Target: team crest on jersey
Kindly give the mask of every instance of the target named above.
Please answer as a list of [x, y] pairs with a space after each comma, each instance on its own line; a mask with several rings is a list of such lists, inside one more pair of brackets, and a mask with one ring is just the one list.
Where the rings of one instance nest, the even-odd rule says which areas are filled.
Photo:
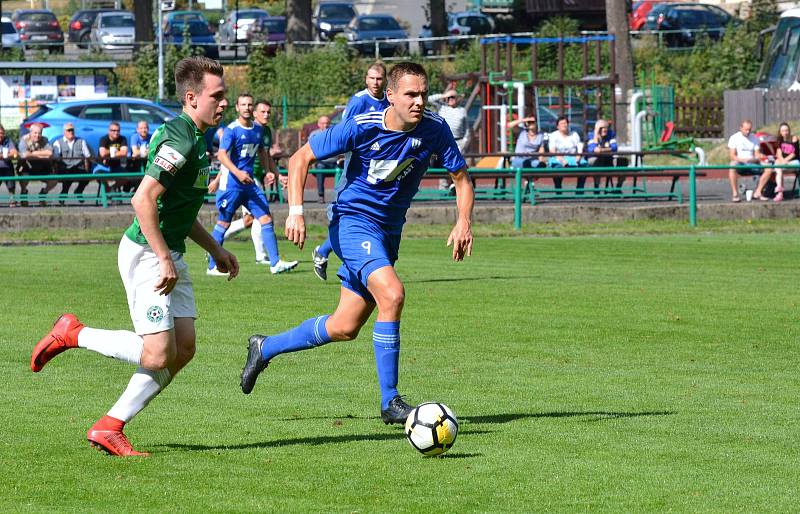
[[377, 141], [375, 142], [374, 142], [370, 148], [370, 150], [375, 151], [379, 151], [382, 149]]
[[164, 319], [164, 313], [160, 306], [155, 305], [148, 308], [146, 314], [147, 319], [152, 323], [158, 323]]
[[411, 138], [411, 145], [412, 149], [416, 149], [420, 147], [421, 145], [421, 140], [417, 138]]

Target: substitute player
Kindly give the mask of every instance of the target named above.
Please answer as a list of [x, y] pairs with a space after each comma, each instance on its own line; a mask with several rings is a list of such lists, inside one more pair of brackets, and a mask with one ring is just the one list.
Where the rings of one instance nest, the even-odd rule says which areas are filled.
[[[267, 169], [271, 160], [268, 155], [268, 149], [264, 148], [263, 127], [253, 122], [253, 98], [250, 94], [244, 93], [237, 98], [236, 107], [238, 118], [227, 126], [223, 133], [217, 157], [222, 166], [216, 197], [216, 206], [219, 213], [217, 222], [212, 232], [212, 237], [222, 246], [224, 237], [236, 211], [241, 206], [245, 206], [260, 223], [263, 242], [269, 256], [270, 270], [273, 275], [289, 271], [297, 266], [297, 261], [288, 262], [280, 260], [278, 245], [266, 196], [254, 181], [254, 162], [256, 158], [260, 159], [262, 168]], [[216, 268], [214, 259], [210, 257], [207, 271], [208, 275], [226, 275], [227, 273]]]
[[472, 245], [471, 218], [474, 194], [465, 163], [446, 123], [438, 116], [424, 109], [428, 91], [427, 76], [424, 68], [415, 63], [403, 62], [395, 65], [390, 72], [387, 91], [390, 106], [385, 111], [356, 116], [313, 138], [292, 156], [289, 163], [289, 215], [286, 221], [286, 237], [302, 248], [306, 234], [303, 212], [303, 190], [309, 167], [316, 160], [351, 151], [332, 211], [329, 233], [334, 250], [343, 262], [338, 274], [342, 281], [339, 303], [334, 313], [309, 319], [289, 331], [273, 336], [252, 335], [249, 340], [247, 359], [241, 375], [241, 388], [246, 395], [251, 392], [258, 376], [276, 355], [313, 348], [332, 342], [354, 339], [377, 305], [378, 313], [374, 327], [373, 340], [381, 398], [381, 418], [386, 423], [403, 423], [412, 409], [399, 395], [397, 390], [400, 341], [400, 319], [405, 297], [404, 288], [392, 264], [396, 261], [405, 214], [427, 168], [432, 153], [436, 153], [450, 173], [456, 186], [458, 218], [446, 244], [453, 245], [452, 258], [458, 262], [471, 253]]
[[197, 316], [192, 285], [183, 256], [186, 250], [185, 239], [189, 237], [215, 258], [220, 268], [229, 272], [229, 280], [238, 275], [239, 267], [236, 258], [220, 246], [206, 231], [196, 218], [206, 193], [210, 167], [203, 133], [206, 129], [219, 123], [226, 105], [223, 68], [215, 61], [201, 56], [179, 60], [174, 70], [177, 93], [183, 105], [182, 113], [156, 130], [151, 141], [145, 175], [131, 202], [135, 212], [135, 219], [122, 238], [118, 253], [118, 266], [125, 288], [135, 331], [97, 329], [86, 327], [72, 314], [64, 314], [56, 322], [53, 328], [34, 348], [31, 358], [31, 369], [37, 373], [55, 356], [71, 348], [85, 348], [138, 366], [125, 391], [109, 412], [88, 430], [87, 439], [96, 446], [116, 456], [144, 456], [148, 454], [135, 451], [123, 433], [123, 427], [169, 384], [174, 377], [192, 358], [195, 352], [195, 320]]
[[[360, 114], [383, 111], [390, 105], [385, 92], [386, 84], [386, 68], [382, 63], [376, 62], [368, 68], [365, 78], [366, 88], [358, 92], [349, 99], [342, 117], [343, 121]], [[332, 248], [329, 236], [322, 244], [314, 248], [312, 255], [315, 275], [321, 280], [326, 281], [328, 260]]]

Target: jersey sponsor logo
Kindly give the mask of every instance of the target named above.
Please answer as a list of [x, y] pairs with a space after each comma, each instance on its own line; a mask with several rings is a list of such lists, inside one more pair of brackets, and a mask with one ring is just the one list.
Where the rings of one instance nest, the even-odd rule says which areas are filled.
[[382, 149], [377, 141], [375, 142], [374, 142], [370, 148], [370, 150], [375, 151], [379, 151]]
[[211, 170], [211, 166], [206, 166], [198, 170], [198, 174], [193, 187], [201, 189], [207, 189], [208, 183], [208, 178]]
[[176, 150], [165, 144], [160, 147], [159, 151], [154, 159], [154, 163], [169, 172], [173, 174], [178, 170], [182, 168], [187, 159]]
[[367, 181], [372, 184], [377, 184], [378, 181], [389, 182], [396, 179], [401, 180], [411, 172], [414, 168], [414, 163], [416, 159], [410, 157], [402, 162], [395, 160], [381, 160], [371, 159], [368, 172]]
[[418, 138], [411, 138], [411, 145], [413, 149], [416, 149], [420, 147], [421, 145], [421, 140]]

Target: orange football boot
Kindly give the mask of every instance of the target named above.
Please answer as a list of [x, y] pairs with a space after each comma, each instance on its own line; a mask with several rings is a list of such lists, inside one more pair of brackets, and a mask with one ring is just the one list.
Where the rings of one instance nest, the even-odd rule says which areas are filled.
[[111, 455], [123, 457], [134, 456], [140, 456], [147, 457], [150, 453], [135, 451], [127, 438], [122, 431], [101, 429], [95, 428], [97, 424], [87, 431], [87, 439], [93, 447], [106, 452]]
[[53, 327], [49, 333], [37, 343], [33, 350], [31, 357], [31, 368], [33, 372], [38, 372], [55, 356], [69, 349], [78, 347], [78, 334], [85, 326], [72, 314], [64, 314], [57, 319]]

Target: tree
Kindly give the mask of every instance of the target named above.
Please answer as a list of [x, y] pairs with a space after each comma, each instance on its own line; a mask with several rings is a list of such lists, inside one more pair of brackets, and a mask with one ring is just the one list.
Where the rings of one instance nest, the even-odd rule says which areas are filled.
[[154, 42], [153, 25], [153, 3], [146, 1], [138, 1], [134, 3], [135, 29], [135, 40], [138, 42]]
[[[628, 24], [626, 0], [606, 0], [606, 17], [608, 32], [615, 37], [615, 67], [619, 80], [617, 85], [622, 94], [616, 100], [618, 104], [627, 105], [628, 92], [633, 89], [634, 83], [632, 53]], [[627, 140], [627, 124], [618, 120], [617, 133], [620, 139]], [[623, 108], [617, 112], [626, 112]]]
[[309, 41], [312, 39], [311, 18], [312, 11], [311, 6], [311, 0], [286, 0], [287, 25], [286, 32], [287, 49], [291, 49], [291, 45], [296, 41]]
[[[447, 35], [447, 30], [445, 4], [444, 0], [429, 0], [430, 18], [430, 22], [431, 32], [433, 37], [442, 37]], [[436, 40], [433, 47], [438, 55], [444, 45], [442, 44], [444, 40]]]

